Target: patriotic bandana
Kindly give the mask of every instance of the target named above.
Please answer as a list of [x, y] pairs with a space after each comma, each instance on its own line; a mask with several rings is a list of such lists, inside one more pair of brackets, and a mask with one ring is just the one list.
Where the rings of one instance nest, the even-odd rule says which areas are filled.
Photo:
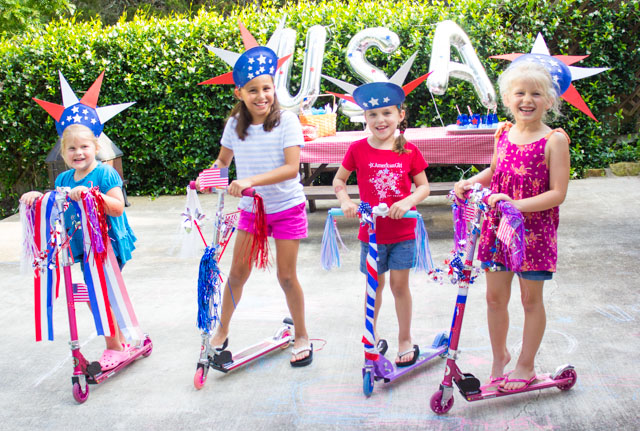
[[349, 93], [350, 94], [342, 94], [329, 92], [337, 97], [355, 103], [364, 110], [370, 110], [395, 105], [400, 107], [404, 101], [406, 96], [411, 93], [414, 89], [428, 77], [430, 73], [426, 74], [403, 86], [404, 81], [417, 55], [416, 51], [387, 82], [374, 82], [364, 84], [358, 87], [338, 79], [323, 75], [323, 77]]
[[241, 54], [218, 48], [207, 46], [208, 49], [228, 64], [233, 67], [233, 71], [224, 74], [199, 83], [198, 85], [209, 84], [234, 84], [238, 87], [243, 87], [250, 81], [258, 76], [267, 74], [273, 77], [278, 67], [286, 61], [291, 55], [288, 55], [279, 59], [274, 50], [279, 40], [280, 31], [284, 23], [283, 19], [268, 42], [266, 46], [260, 46], [254, 37], [245, 27], [240, 20], [238, 23], [246, 52]]
[[59, 72], [60, 85], [61, 89], [63, 105], [59, 105], [49, 102], [33, 98], [55, 121], [56, 129], [59, 136], [61, 136], [66, 128], [73, 124], [80, 124], [86, 126], [93, 132], [96, 137], [99, 137], [103, 131], [104, 123], [120, 112], [126, 109], [136, 102], [131, 102], [103, 107], [98, 107], [97, 103], [104, 75], [103, 71], [80, 100], [79, 100], [62, 74], [62, 72]]

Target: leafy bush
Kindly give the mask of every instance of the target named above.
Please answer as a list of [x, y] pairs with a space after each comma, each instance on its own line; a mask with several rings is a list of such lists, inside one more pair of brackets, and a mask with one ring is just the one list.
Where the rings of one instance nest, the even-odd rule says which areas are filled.
[[[613, 67], [610, 71], [573, 83], [600, 122], [595, 122], [565, 103], [563, 109], [566, 115], [551, 126], [563, 126], [574, 140], [571, 149], [574, 176], [580, 176], [585, 168], [602, 167], [614, 161], [638, 157], [638, 141], [620, 143], [615, 137], [636, 131], [638, 114], [626, 119], [619, 107], [622, 96], [630, 93], [629, 83], [637, 85], [636, 68], [640, 61], [640, 49], [634, 33], [640, 22], [639, 0], [624, 2], [612, 0], [576, 0], [562, 1], [538, 0], [438, 2], [434, 0], [301, 2], [281, 7], [265, 0], [260, 7], [238, 8], [226, 15], [202, 11], [192, 17], [157, 18], [141, 14], [126, 23], [124, 19], [113, 26], [104, 26], [99, 22], [58, 21], [15, 38], [0, 41], [0, 96], [3, 108], [0, 112], [0, 197], [3, 217], [16, 208], [19, 194], [28, 189], [44, 189], [48, 184], [44, 159], [57, 139], [52, 118], [30, 99], [34, 97], [60, 104], [58, 73], [60, 69], [77, 93], [87, 90], [102, 70], [106, 72], [98, 106], [134, 101], [138, 103], [106, 123], [105, 132], [122, 150], [129, 194], [170, 194], [183, 192], [185, 184], [216, 157], [225, 118], [235, 102], [230, 86], [197, 86], [198, 82], [229, 71], [229, 66], [206, 51], [207, 44], [239, 52], [243, 50], [236, 21], [240, 17], [261, 44], [267, 41], [282, 15], [287, 14], [287, 26], [298, 31], [292, 81], [299, 80], [306, 30], [313, 25], [324, 25], [329, 32], [322, 73], [357, 83], [345, 62], [344, 51], [350, 39], [361, 29], [384, 25], [398, 34], [402, 46], [390, 56], [371, 49], [367, 59], [391, 74], [417, 49], [419, 54], [409, 77], [416, 77], [427, 72], [435, 24], [448, 18], [458, 23], [469, 36], [493, 83], [507, 62], [487, 58], [491, 55], [530, 51], [538, 31], [542, 33], [552, 54], [591, 55], [575, 66], [590, 67]], [[455, 105], [470, 105], [476, 112], [482, 108], [470, 84], [452, 78], [446, 95], [435, 97], [446, 124], [455, 121]], [[422, 85], [406, 100], [412, 127], [440, 125], [426, 85]], [[341, 115], [339, 127], [343, 131], [354, 126]], [[338, 90], [324, 80], [322, 90]]]

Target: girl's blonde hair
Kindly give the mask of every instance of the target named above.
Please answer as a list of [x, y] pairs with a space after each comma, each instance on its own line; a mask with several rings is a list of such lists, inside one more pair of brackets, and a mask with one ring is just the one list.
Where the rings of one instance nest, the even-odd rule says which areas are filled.
[[[504, 99], [512, 89], [517, 80], [525, 79], [534, 82], [541, 90], [547, 100], [551, 102], [551, 107], [543, 116], [543, 121], [546, 117], [546, 114], [551, 113], [554, 117], [562, 115], [559, 108], [560, 104], [559, 97], [557, 91], [558, 87], [554, 82], [551, 75], [546, 67], [538, 63], [526, 61], [522, 61], [511, 64], [501, 75], [498, 80], [498, 84], [503, 102]], [[506, 106], [507, 110], [510, 107]]]
[[92, 131], [87, 127], [83, 125], [79, 124], [72, 124], [65, 129], [62, 135], [60, 151], [63, 158], [68, 166], [69, 164], [65, 158], [66, 152], [66, 148], [77, 139], [86, 140], [93, 142], [96, 148], [96, 154], [100, 148], [98, 139]]

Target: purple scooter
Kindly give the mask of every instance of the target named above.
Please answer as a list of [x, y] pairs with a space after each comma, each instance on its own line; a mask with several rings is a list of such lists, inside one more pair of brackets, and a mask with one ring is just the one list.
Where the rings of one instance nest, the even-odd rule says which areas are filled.
[[[461, 372], [456, 362], [458, 355], [458, 345], [467, 297], [472, 275], [472, 267], [476, 243], [479, 232], [480, 221], [484, 210], [488, 207], [486, 200], [490, 194], [489, 189], [480, 189], [478, 185], [468, 196], [468, 201], [474, 208], [473, 219], [468, 233], [464, 255], [464, 266], [461, 276], [458, 281], [458, 292], [452, 325], [444, 377], [438, 391], [433, 394], [430, 400], [430, 407], [437, 414], [447, 413], [452, 407], [454, 402], [453, 391], [453, 382], [467, 401], [475, 401], [517, 394], [525, 392], [555, 387], [564, 391], [571, 389], [577, 380], [577, 374], [573, 366], [568, 364], [558, 367], [552, 375], [548, 373], [537, 375], [533, 383], [520, 390], [507, 392], [500, 392], [496, 386], [493, 390], [482, 387], [479, 380], [472, 374]], [[504, 203], [498, 202], [498, 209], [502, 210]]]
[[[375, 231], [376, 217], [387, 217], [389, 210], [388, 206], [383, 203], [371, 209], [369, 215], [366, 210], [362, 211], [363, 205], [358, 209], [363, 221], [369, 224], [369, 253], [367, 259], [367, 289], [365, 325], [365, 335], [363, 339], [365, 346], [365, 363], [362, 369], [364, 395], [368, 397], [372, 394], [375, 381], [382, 380], [386, 383], [391, 382], [437, 357], [445, 357], [448, 349], [448, 337], [446, 332], [438, 333], [430, 347], [419, 347], [419, 356], [412, 365], [401, 367], [396, 366], [393, 362], [384, 357], [384, 354], [379, 352], [380, 348], [369, 343], [374, 339], [373, 330], [373, 321], [375, 306], [376, 291], [378, 286], [377, 259], [377, 245]], [[418, 211], [408, 211], [403, 217], [418, 219], [416, 223], [423, 223], [421, 215]], [[343, 216], [344, 212], [336, 207], [328, 210], [329, 216]], [[365, 208], [369, 206], [365, 203]]]

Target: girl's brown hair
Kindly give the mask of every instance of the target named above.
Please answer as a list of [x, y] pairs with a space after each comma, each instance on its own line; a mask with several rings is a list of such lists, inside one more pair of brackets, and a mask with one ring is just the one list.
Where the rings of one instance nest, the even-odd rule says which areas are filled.
[[[252, 118], [250, 113], [243, 100], [240, 100], [234, 107], [231, 112], [229, 118], [235, 117], [237, 119], [236, 128], [236, 132], [239, 138], [243, 141], [247, 136], [247, 131], [252, 122]], [[263, 124], [263, 129], [267, 132], [271, 131], [280, 124], [281, 109], [275, 93], [274, 91], [274, 100], [270, 110]]]
[[[408, 115], [405, 109], [405, 115], [403, 120], [399, 123], [398, 128], [400, 132], [399, 136], [396, 137], [393, 146], [392, 150], [398, 154], [403, 154], [411, 152], [405, 148], [407, 142], [405, 136], [404, 138], [404, 133], [408, 126], [407, 116]], [[404, 106], [397, 106], [400, 112], [404, 110]]]

